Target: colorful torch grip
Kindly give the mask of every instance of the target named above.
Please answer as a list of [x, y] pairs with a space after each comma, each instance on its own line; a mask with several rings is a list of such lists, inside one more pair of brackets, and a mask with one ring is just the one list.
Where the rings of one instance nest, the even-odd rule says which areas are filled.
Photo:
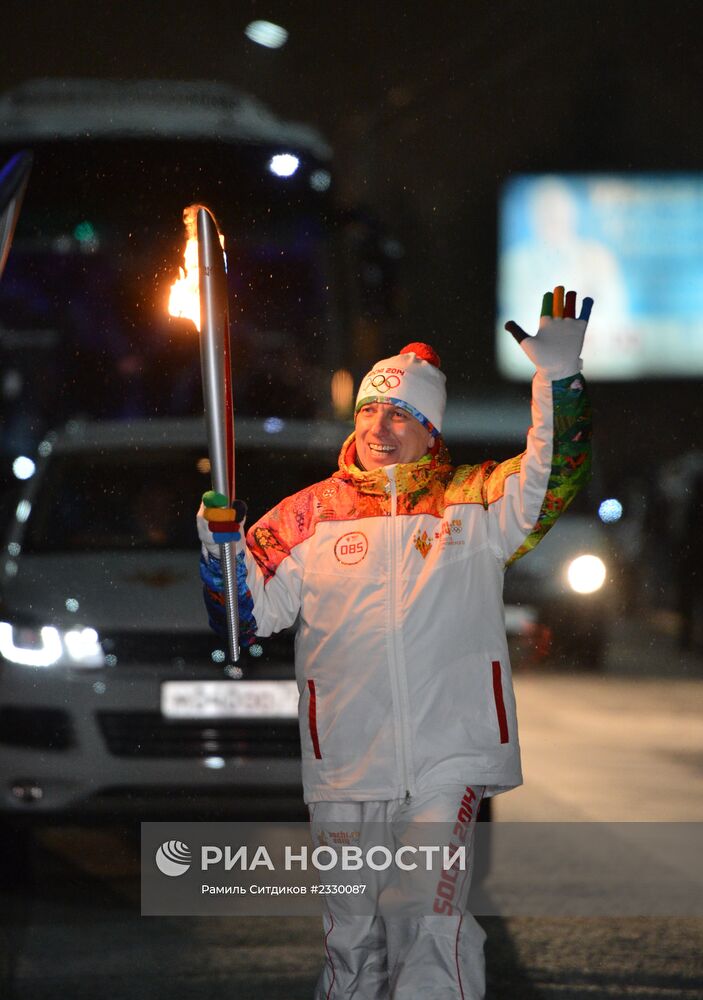
[[[215, 219], [206, 208], [200, 207], [197, 214], [197, 227], [199, 260], [200, 340], [204, 405], [210, 458], [212, 487], [232, 501], [235, 497], [234, 429], [229, 334], [227, 283], [224, 256]], [[220, 546], [226, 615], [229, 662], [225, 672], [231, 677], [241, 677], [241, 669], [231, 667], [238, 662], [240, 654], [236, 575], [236, 554], [234, 543], [227, 543]]]

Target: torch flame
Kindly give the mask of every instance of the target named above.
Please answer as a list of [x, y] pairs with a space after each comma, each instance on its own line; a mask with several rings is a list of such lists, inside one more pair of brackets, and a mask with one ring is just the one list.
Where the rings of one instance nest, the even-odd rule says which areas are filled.
[[[184, 266], [179, 268], [179, 277], [170, 288], [168, 311], [172, 317], [190, 319], [198, 332], [200, 330], [199, 267], [197, 228], [197, 213], [203, 206], [195, 204], [184, 209], [183, 216], [186, 232], [186, 244], [184, 252]], [[219, 233], [220, 244], [224, 250], [224, 236]]]

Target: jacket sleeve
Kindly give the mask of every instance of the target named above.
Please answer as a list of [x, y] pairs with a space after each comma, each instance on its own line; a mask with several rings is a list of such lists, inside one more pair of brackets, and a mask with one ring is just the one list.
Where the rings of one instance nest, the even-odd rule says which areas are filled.
[[[300, 609], [303, 567], [295, 546], [306, 536], [305, 493], [286, 499], [254, 525], [247, 534], [245, 542], [237, 542], [237, 588], [240, 625], [240, 643], [249, 647], [257, 635], [264, 637], [294, 624]], [[203, 545], [201, 553], [201, 576], [204, 586], [204, 597], [211, 627], [221, 636], [226, 636], [226, 617], [220, 561]]]
[[500, 464], [485, 463], [482, 497], [489, 519], [489, 540], [498, 557], [508, 564], [521, 557], [538, 543], [590, 478], [591, 450], [591, 415], [585, 380], [579, 373], [552, 382], [538, 371], [532, 384], [532, 425], [528, 433], [526, 448], [521, 455]]
[[[223, 639], [227, 639], [227, 629], [223, 582], [220, 559], [216, 557], [203, 545], [201, 549], [200, 564], [200, 574], [203, 585], [203, 594], [210, 627]], [[253, 601], [248, 587], [243, 553], [239, 552], [236, 559], [238, 604], [240, 633], [240, 645], [246, 648], [254, 642], [256, 637], [256, 622], [253, 615]]]

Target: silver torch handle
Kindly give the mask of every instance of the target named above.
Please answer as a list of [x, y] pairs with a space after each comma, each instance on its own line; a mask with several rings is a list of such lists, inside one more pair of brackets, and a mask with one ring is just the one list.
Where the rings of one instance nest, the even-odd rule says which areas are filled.
[[[200, 207], [197, 214], [197, 226], [199, 261], [199, 283], [201, 327], [200, 340], [203, 394], [213, 489], [226, 496], [231, 503], [235, 498], [235, 475], [234, 430], [227, 282], [224, 256], [215, 219], [206, 208]], [[227, 628], [229, 662], [225, 669], [229, 677], [242, 677], [241, 669], [234, 666], [240, 659], [239, 628], [236, 576], [236, 551], [233, 542], [220, 545]]]

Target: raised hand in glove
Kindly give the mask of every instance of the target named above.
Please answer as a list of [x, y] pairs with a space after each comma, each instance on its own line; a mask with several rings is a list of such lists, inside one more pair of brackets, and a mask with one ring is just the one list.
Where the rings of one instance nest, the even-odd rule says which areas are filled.
[[[197, 518], [199, 535], [201, 540], [210, 551], [213, 547], [230, 542], [239, 541], [241, 537], [241, 526], [246, 516], [248, 506], [242, 501], [234, 500], [230, 506], [228, 499], [222, 494], [211, 490], [203, 494], [201, 506]], [[215, 550], [213, 554], [219, 554], [219, 550]]]
[[557, 286], [553, 292], [546, 292], [543, 300], [538, 332], [531, 336], [513, 321], [506, 322], [505, 327], [514, 337], [524, 352], [540, 372], [552, 381], [567, 377], [582, 370], [582, 360], [580, 356], [593, 303], [592, 298], [584, 297], [579, 318], [575, 319], [576, 301], [576, 291], [570, 291], [564, 296], [564, 286]]

